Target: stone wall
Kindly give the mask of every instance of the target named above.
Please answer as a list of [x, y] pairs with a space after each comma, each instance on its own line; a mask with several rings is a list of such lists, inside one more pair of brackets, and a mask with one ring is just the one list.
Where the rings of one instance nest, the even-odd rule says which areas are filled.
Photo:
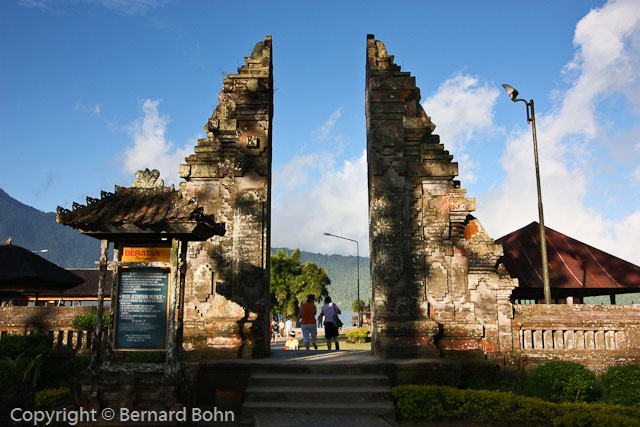
[[205, 127], [207, 138], [199, 140], [194, 151], [180, 167], [180, 175], [185, 181], [179, 187], [197, 200], [205, 214], [214, 214], [217, 221], [225, 223], [226, 229], [224, 236], [215, 236], [205, 242], [191, 242], [188, 247], [186, 280], [184, 300], [184, 329], [183, 346], [186, 358], [217, 357], [248, 358], [266, 356], [269, 350], [269, 299], [271, 163], [271, 131], [273, 112], [272, 38], [268, 35], [264, 41], [259, 42], [238, 72], [226, 76], [218, 99], [219, 103]]
[[36, 332], [47, 332], [53, 337], [53, 348], [59, 350], [80, 351], [89, 350], [91, 341], [90, 335], [85, 332], [75, 330], [72, 325], [73, 319], [79, 315], [95, 313], [96, 307], [30, 307], [21, 306], [17, 307], [0, 307], [0, 336], [13, 335], [21, 335]]
[[433, 132], [436, 127], [420, 105], [420, 92], [413, 77], [394, 63], [384, 44], [369, 34], [367, 41], [366, 82], [367, 151], [368, 159], [370, 248], [373, 311], [372, 348], [377, 357], [400, 357], [433, 356], [448, 352], [495, 356], [512, 349], [510, 293], [517, 284], [502, 268], [499, 273], [496, 264], [503, 251], [484, 231], [478, 220], [469, 215], [475, 208], [475, 199], [465, 197], [466, 192], [454, 178], [458, 173], [457, 165]]
[[524, 369], [552, 360], [566, 360], [579, 362], [594, 370], [601, 370], [610, 365], [631, 362], [636, 363], [640, 362], [640, 305], [583, 305], [578, 305], [514, 305], [513, 331], [514, 355]]

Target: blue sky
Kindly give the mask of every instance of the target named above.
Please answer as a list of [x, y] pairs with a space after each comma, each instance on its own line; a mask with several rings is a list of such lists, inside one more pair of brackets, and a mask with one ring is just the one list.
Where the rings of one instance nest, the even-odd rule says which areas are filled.
[[0, 186], [14, 198], [47, 212], [120, 185], [129, 185], [137, 168], [159, 168], [166, 183], [178, 183], [178, 165], [190, 154], [216, 104], [224, 73], [234, 73], [257, 42], [272, 34], [275, 78], [273, 162], [272, 244], [319, 252], [353, 254], [353, 244], [321, 235], [326, 231], [360, 240], [362, 255], [368, 252], [364, 98], [365, 35], [373, 32], [402, 67], [416, 77], [425, 110], [437, 127], [436, 132], [459, 164], [461, 184], [477, 202], [476, 215], [494, 239], [538, 219], [530, 132], [523, 103], [512, 104], [499, 84], [511, 83], [525, 99], [535, 99], [546, 225], [640, 265], [640, 137], [638, 121], [640, 110], [640, 3], [634, 0], [505, 2], [493, 1], [406, 1], [401, 3], [376, 1], [297, 2], [229, 1], [22, 0], [0, 2]]

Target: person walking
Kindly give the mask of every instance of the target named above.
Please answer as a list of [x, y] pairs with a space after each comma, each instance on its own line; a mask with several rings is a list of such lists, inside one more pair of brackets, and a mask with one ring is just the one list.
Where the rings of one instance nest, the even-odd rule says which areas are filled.
[[287, 316], [285, 324], [285, 334], [288, 338], [293, 330], [293, 324], [290, 316]]
[[327, 344], [328, 350], [331, 350], [331, 340], [334, 339], [335, 345], [336, 350], [340, 350], [339, 346], [338, 337], [339, 333], [337, 324], [335, 322], [335, 318], [339, 314], [341, 314], [341, 310], [339, 308], [336, 304], [332, 302], [331, 298], [328, 296], [324, 299], [325, 305], [322, 307], [320, 317], [324, 318], [325, 335], [327, 339]]
[[270, 327], [271, 333], [271, 339], [275, 342], [273, 343], [277, 343], [278, 329], [278, 321], [277, 323], [275, 316], [272, 320]]
[[279, 330], [278, 330], [280, 338], [284, 338], [286, 337], [285, 332], [286, 334], [285, 327], [285, 323], [283, 319], [281, 318], [279, 322]]
[[315, 304], [315, 297], [312, 293], [307, 296], [307, 301], [301, 305], [298, 321], [301, 325], [303, 340], [306, 350], [310, 350], [310, 341], [313, 345], [315, 350], [319, 349], [316, 342], [317, 334], [317, 329], [315, 316], [317, 311]]

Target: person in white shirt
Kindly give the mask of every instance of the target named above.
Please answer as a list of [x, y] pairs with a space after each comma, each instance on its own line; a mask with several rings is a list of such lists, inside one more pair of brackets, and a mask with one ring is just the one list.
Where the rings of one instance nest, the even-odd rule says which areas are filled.
[[293, 324], [290, 316], [287, 316], [287, 319], [285, 323], [285, 336], [289, 338], [290, 334], [293, 330]]
[[335, 346], [336, 350], [340, 350], [339, 346], [338, 337], [339, 334], [338, 327], [335, 323], [335, 318], [337, 314], [341, 314], [341, 310], [339, 308], [336, 304], [332, 302], [331, 298], [328, 296], [324, 300], [325, 304], [321, 310], [320, 317], [324, 318], [325, 335], [327, 339], [327, 345], [329, 350], [331, 350], [331, 340], [333, 339], [335, 342]]

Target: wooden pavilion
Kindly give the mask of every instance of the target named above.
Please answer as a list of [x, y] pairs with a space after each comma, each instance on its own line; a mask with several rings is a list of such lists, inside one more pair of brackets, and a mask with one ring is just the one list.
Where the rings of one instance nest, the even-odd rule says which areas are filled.
[[[558, 303], [582, 303], [585, 297], [609, 295], [611, 304], [616, 304], [616, 295], [640, 292], [640, 267], [593, 247], [550, 228], [545, 226], [550, 284], [552, 301]], [[495, 240], [503, 246], [504, 254], [497, 262], [504, 264], [512, 277], [519, 279], [519, 286], [513, 290], [512, 299], [517, 302], [544, 302], [543, 289], [539, 226], [537, 222], [531, 224]]]

